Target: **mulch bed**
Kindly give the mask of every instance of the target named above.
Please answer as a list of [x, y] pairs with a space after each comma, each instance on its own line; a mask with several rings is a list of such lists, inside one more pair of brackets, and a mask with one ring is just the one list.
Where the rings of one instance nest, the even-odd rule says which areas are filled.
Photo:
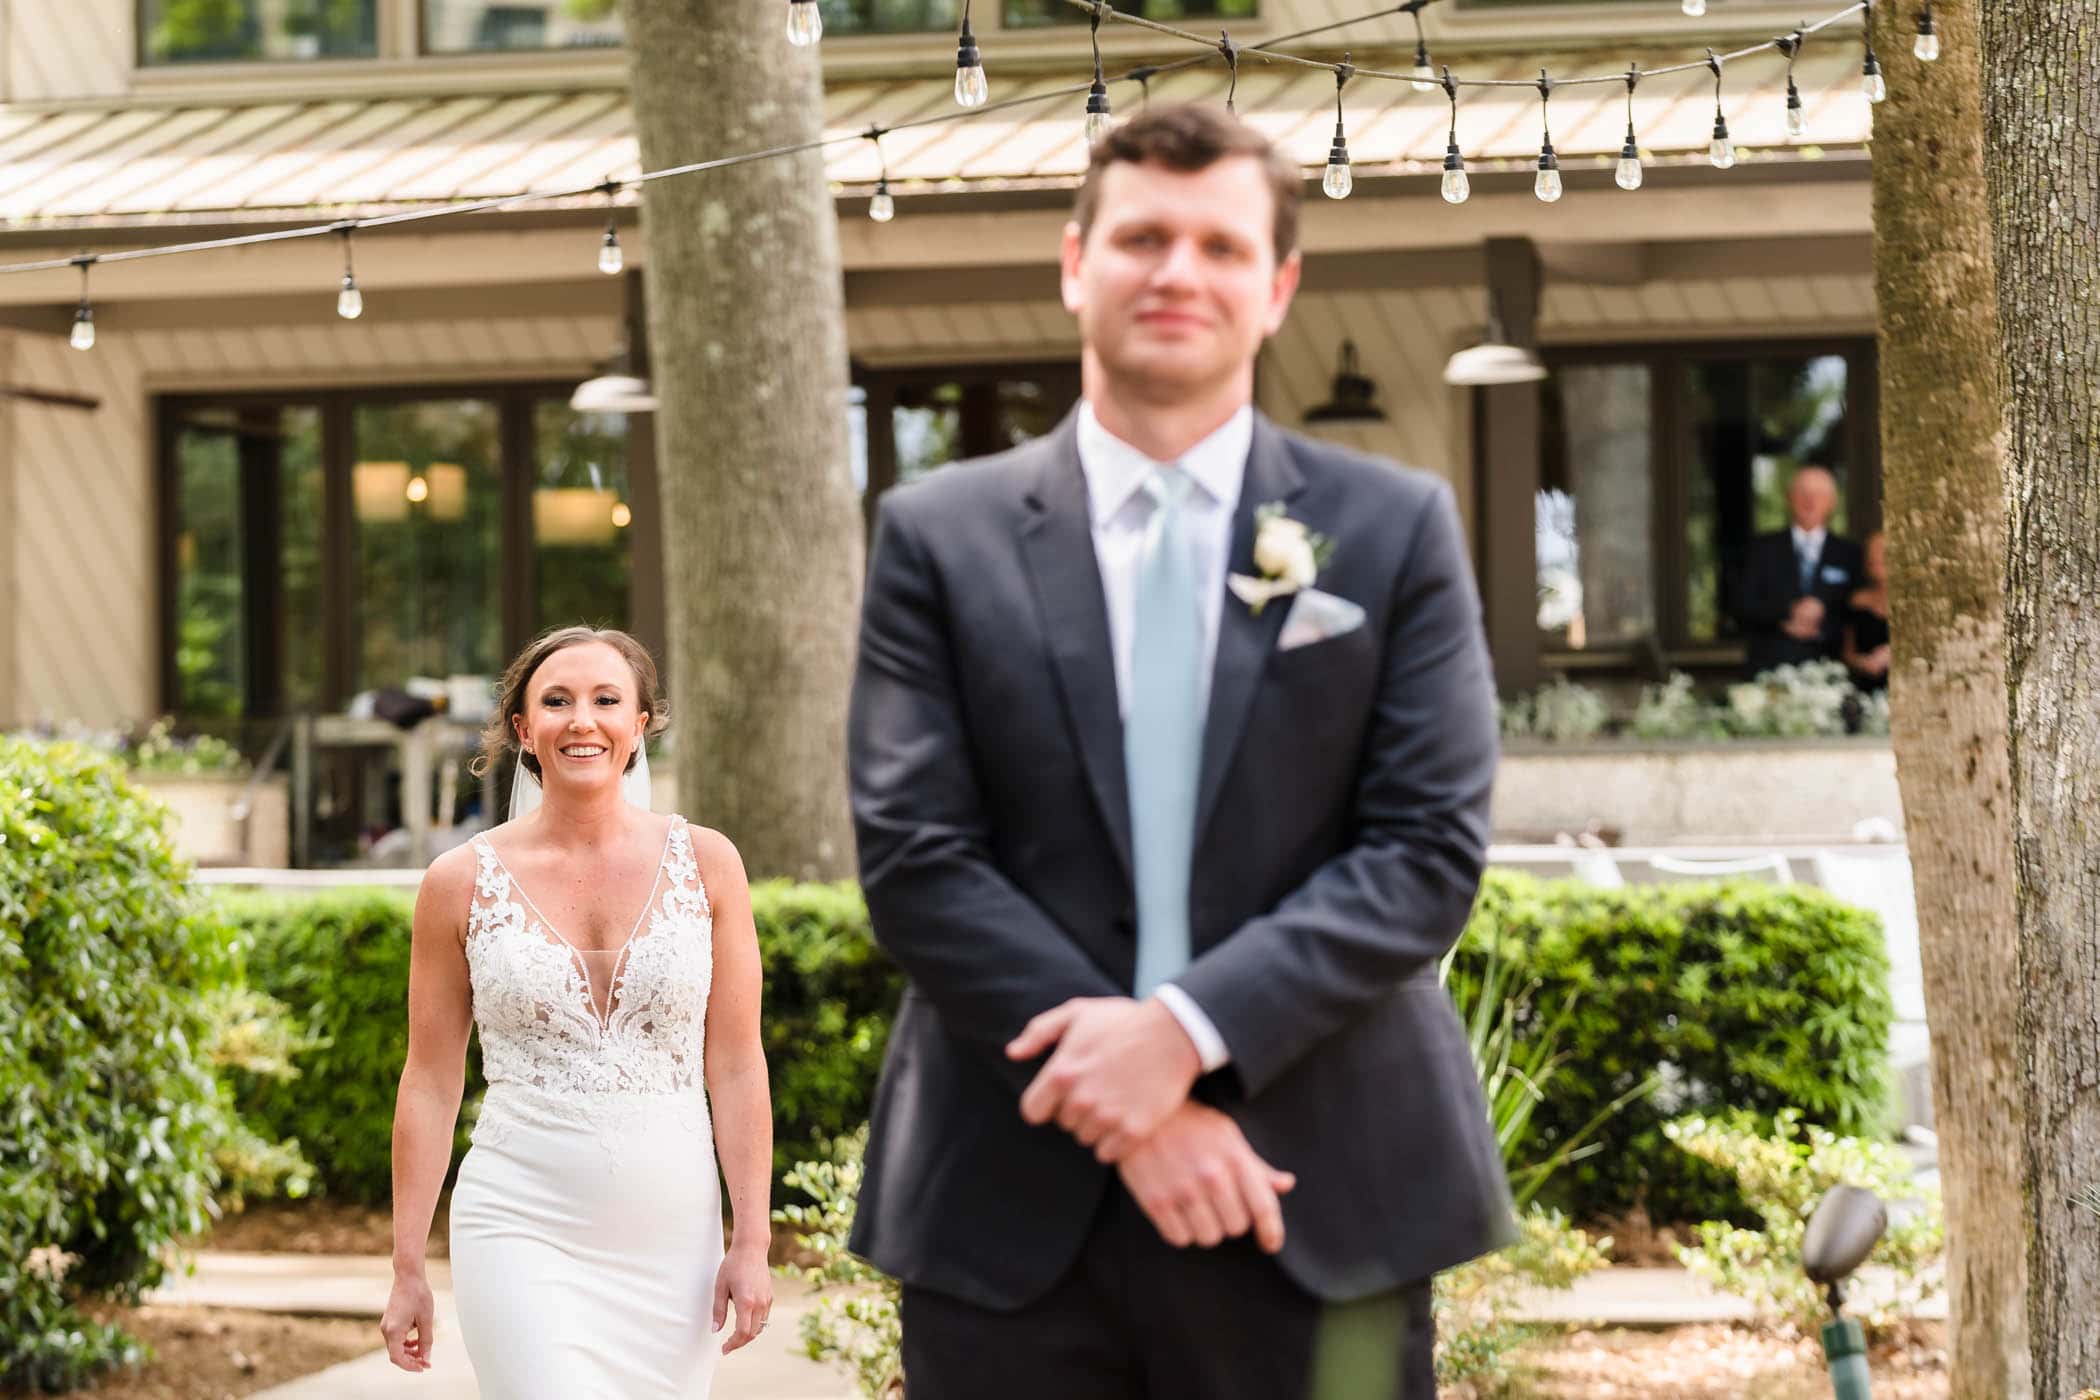
[[322, 1318], [191, 1307], [147, 1306], [132, 1308], [105, 1306], [90, 1309], [99, 1320], [112, 1321], [150, 1347], [154, 1358], [143, 1368], [109, 1373], [97, 1383], [71, 1393], [106, 1400], [217, 1400], [250, 1395], [377, 1349], [381, 1345], [375, 1324], [369, 1319]]
[[[1502, 1393], [1512, 1400], [1828, 1400], [1831, 1390], [1819, 1343], [1722, 1323], [1648, 1331], [1618, 1329], [1578, 1330], [1534, 1341], [1519, 1353], [1524, 1373]], [[1948, 1390], [1944, 1328], [1938, 1323], [1912, 1323], [1894, 1343], [1878, 1347], [1870, 1359], [1874, 1400], [1945, 1400]]]
[[[217, 1251], [325, 1254], [391, 1255], [393, 1249], [391, 1210], [315, 1198], [301, 1201], [263, 1201], [216, 1223], [206, 1234], [184, 1242], [189, 1248]], [[448, 1196], [440, 1199], [426, 1249], [430, 1258], [448, 1258]]]

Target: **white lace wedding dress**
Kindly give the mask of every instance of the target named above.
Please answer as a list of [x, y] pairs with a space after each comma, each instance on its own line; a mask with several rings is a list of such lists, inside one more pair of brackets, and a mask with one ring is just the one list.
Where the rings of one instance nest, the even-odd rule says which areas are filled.
[[522, 891], [484, 835], [474, 838], [479, 870], [465, 941], [488, 1089], [452, 1198], [449, 1233], [452, 1281], [465, 1342], [484, 1400], [644, 1400], [707, 1397], [720, 1346], [711, 1329], [712, 1292], [724, 1248], [719, 1190], [703, 1073], [703, 1042], [712, 964], [710, 911], [685, 822], [673, 816], [649, 899], [622, 949], [587, 955], [566, 941]]

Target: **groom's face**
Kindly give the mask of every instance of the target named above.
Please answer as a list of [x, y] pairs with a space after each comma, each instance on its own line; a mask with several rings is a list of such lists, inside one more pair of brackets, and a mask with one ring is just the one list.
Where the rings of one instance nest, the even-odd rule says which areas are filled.
[[1108, 379], [1157, 402], [1210, 393], [1235, 376], [1248, 377], [1263, 340], [1280, 326], [1297, 285], [1300, 260], [1295, 252], [1280, 264], [1276, 258], [1273, 198], [1262, 164], [1253, 156], [1229, 156], [1199, 171], [1179, 171], [1154, 163], [1117, 162], [1101, 170], [1097, 206], [1089, 230], [1066, 226], [1061, 271], [1064, 304], [1078, 318], [1083, 343]]

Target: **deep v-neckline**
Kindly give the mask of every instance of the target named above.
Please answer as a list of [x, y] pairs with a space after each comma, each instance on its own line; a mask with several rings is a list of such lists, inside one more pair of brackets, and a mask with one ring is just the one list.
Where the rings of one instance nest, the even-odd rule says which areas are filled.
[[[602, 1033], [609, 1030], [617, 996], [629, 954], [651, 910], [658, 904], [674, 838], [683, 818], [674, 814], [670, 820], [643, 904], [623, 941], [614, 949], [585, 949], [571, 941], [553, 920], [546, 915], [496, 849], [486, 832], [477, 837], [508, 881], [510, 890], [530, 911], [553, 942], [567, 952], [571, 964], [582, 980], [584, 997], [594, 1025]], [[602, 1007], [593, 985], [585, 953], [616, 954], [606, 980]]]

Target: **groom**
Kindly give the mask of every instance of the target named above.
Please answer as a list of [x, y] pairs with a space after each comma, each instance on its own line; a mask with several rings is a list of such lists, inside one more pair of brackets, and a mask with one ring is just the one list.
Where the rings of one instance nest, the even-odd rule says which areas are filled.
[[1462, 1030], [1438, 978], [1438, 961], [1465, 924], [1483, 862], [1497, 731], [1477, 598], [1450, 490], [1432, 477], [1284, 433], [1251, 409], [1254, 361], [1297, 288], [1299, 171], [1252, 129], [1209, 107], [1155, 106], [1097, 144], [1062, 244], [1062, 298], [1081, 328], [1083, 403], [1048, 437], [885, 495], [867, 586], [848, 743], [861, 872], [876, 935], [909, 974], [879, 1095], [852, 1247], [903, 1281], [904, 1356], [912, 1400], [1429, 1400], [1434, 1395], [1430, 1277], [1509, 1239], [1509, 1199]]

